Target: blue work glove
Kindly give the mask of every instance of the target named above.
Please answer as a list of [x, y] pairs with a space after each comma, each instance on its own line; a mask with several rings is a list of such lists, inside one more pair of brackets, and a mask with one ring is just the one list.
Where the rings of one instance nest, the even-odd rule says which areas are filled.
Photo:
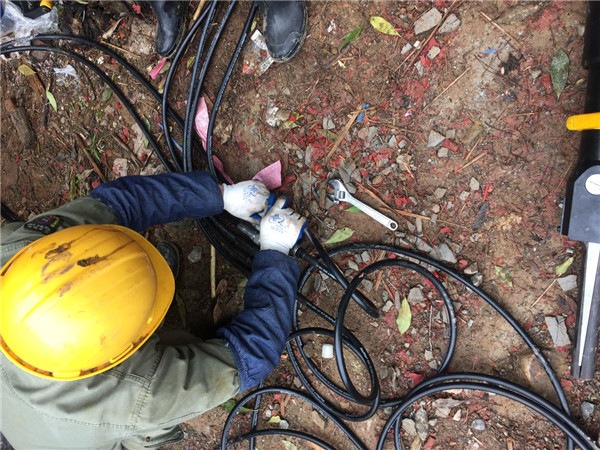
[[286, 198], [282, 197], [277, 200], [269, 210], [265, 213], [260, 222], [260, 246], [261, 250], [275, 250], [287, 254], [300, 238], [307, 224], [307, 219], [289, 208], [284, 208], [287, 202]]
[[254, 223], [259, 221], [251, 216], [265, 209], [269, 195], [269, 191], [265, 185], [261, 182], [256, 180], [249, 180], [230, 185], [222, 184], [224, 209], [232, 215], [238, 218]]

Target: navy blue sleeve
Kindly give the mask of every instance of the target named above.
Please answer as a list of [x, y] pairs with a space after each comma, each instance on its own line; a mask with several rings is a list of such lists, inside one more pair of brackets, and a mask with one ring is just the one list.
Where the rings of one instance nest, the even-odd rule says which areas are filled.
[[185, 218], [201, 218], [220, 214], [223, 210], [223, 198], [218, 184], [208, 172], [190, 172], [186, 173], [169, 173], [150, 176], [131, 176], [123, 177], [101, 185], [92, 192], [89, 196], [106, 204], [113, 212], [121, 225], [139, 231], [144, 230], [150, 226], [179, 221]]
[[291, 328], [294, 311], [295, 299], [300, 272], [299, 264], [292, 258], [280, 252], [272, 250], [264, 250], [256, 253], [253, 264], [252, 274], [246, 286], [243, 311], [232, 319], [229, 324], [216, 330], [217, 337], [224, 339], [234, 358], [240, 377], [241, 384], [240, 391], [252, 388], [264, 380], [278, 364]]

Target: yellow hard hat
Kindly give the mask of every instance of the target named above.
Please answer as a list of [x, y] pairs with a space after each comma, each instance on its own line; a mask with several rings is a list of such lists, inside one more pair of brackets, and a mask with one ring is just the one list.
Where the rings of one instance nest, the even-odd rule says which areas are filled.
[[171, 303], [175, 288], [173, 275], [167, 263], [153, 245], [137, 233], [125, 227], [114, 225], [82, 225], [64, 229], [43, 237], [24, 248], [6, 263], [0, 273], [0, 348], [9, 359], [21, 368], [36, 375], [57, 380], [72, 380], [91, 376], [109, 369], [127, 359], [148, 339], [161, 323]]

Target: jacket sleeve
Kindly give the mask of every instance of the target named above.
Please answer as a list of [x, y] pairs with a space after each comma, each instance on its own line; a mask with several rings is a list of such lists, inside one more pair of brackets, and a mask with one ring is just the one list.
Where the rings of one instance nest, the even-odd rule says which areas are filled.
[[294, 259], [280, 252], [272, 250], [258, 251], [254, 258], [252, 274], [246, 286], [243, 311], [233, 318], [229, 324], [217, 330], [216, 335], [224, 339], [233, 356], [240, 376], [241, 386], [240, 391], [252, 388], [262, 382], [278, 364], [292, 325], [297, 286], [300, 274], [300, 268]]
[[92, 192], [90, 196], [106, 204], [113, 212], [121, 225], [139, 231], [144, 230], [150, 226], [174, 222], [187, 218], [201, 218], [220, 214], [223, 210], [223, 198], [218, 184], [208, 172], [190, 172], [186, 173], [169, 173], [150, 176], [131, 176], [123, 177], [101, 185]]

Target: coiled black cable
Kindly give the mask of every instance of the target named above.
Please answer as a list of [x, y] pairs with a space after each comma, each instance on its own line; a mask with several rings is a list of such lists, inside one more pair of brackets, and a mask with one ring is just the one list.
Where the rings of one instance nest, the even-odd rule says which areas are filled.
[[[319, 328], [297, 329], [297, 316], [294, 321], [294, 330], [287, 345], [290, 359], [311, 397], [285, 388], [261, 388], [245, 396], [231, 413], [224, 428], [222, 448], [246, 439], [253, 443], [254, 437], [269, 434], [283, 434], [309, 440], [326, 448], [332, 448], [320, 440], [299, 432], [276, 430], [254, 430], [229, 441], [229, 430], [238, 408], [252, 398], [257, 400], [257, 410], [262, 394], [274, 392], [291, 394], [305, 400], [336, 424], [357, 448], [365, 448], [359, 440], [340, 420], [357, 420], [360, 416], [344, 415], [326, 402], [311, 385], [293, 354], [290, 342], [294, 341], [306, 364], [322, 383], [344, 398], [371, 407], [362, 417], [371, 417], [378, 408], [393, 406], [397, 408], [388, 421], [377, 448], [382, 446], [388, 430], [395, 426], [395, 444], [399, 448], [399, 419], [409, 406], [423, 397], [454, 388], [475, 389], [496, 393], [517, 401], [541, 414], [564, 432], [568, 439], [567, 448], [572, 449], [574, 443], [585, 449], [596, 448], [593, 443], [569, 416], [568, 402], [558, 378], [539, 348], [513, 317], [484, 292], [451, 270], [424, 256], [396, 247], [377, 244], [344, 246], [326, 253], [320, 245], [315, 245], [319, 259], [304, 257], [311, 265], [305, 272], [301, 280], [296, 307], [301, 303], [334, 326], [334, 331]], [[399, 266], [414, 270], [432, 282], [442, 297], [450, 317], [450, 335], [447, 353], [435, 376], [417, 386], [402, 399], [381, 399], [377, 375], [367, 352], [358, 339], [343, 326], [343, 318], [349, 301], [356, 293], [363, 276], [390, 266]], [[507, 320], [531, 349], [548, 375], [558, 397], [561, 409], [519, 386], [500, 379], [478, 374], [443, 375], [453, 355], [456, 338], [456, 321], [449, 296], [439, 281], [420, 264], [439, 270], [463, 285], [482, 298]], [[209, 61], [234, 5], [230, 4], [214, 36], [201, 72], [195, 85], [193, 76], [190, 91], [192, 102], [188, 101], [188, 112], [184, 122], [168, 106], [168, 92], [175, 69], [198, 29], [202, 26], [208, 31], [213, 17], [210, 12], [215, 5], [206, 8], [197, 22], [187, 34], [168, 72], [163, 95], [159, 94], [148, 81], [118, 54], [102, 44], [79, 37], [53, 34], [36, 36], [38, 40], [66, 40], [90, 46], [104, 52], [112, 57], [138, 80], [163, 106], [163, 125], [172, 165], [167, 159], [131, 104], [112, 80], [99, 68], [79, 54], [59, 47], [26, 45], [15, 46], [27, 38], [0, 45], [0, 54], [33, 50], [48, 51], [63, 54], [86, 66], [95, 73], [112, 89], [138, 125], [167, 171], [192, 169], [191, 147], [201, 150], [213, 176], [220, 178], [214, 167], [212, 151], [212, 133], [221, 100], [249, 31], [257, 5], [253, 2], [247, 20], [218, 92], [210, 118], [206, 150], [192, 132], [193, 120]], [[199, 221], [202, 230], [214, 247], [245, 275], [250, 274], [252, 258], [257, 247], [244, 233], [240, 233], [234, 219], [219, 217]], [[311, 272], [325, 267], [324, 273], [346, 288], [336, 318], [332, 318], [299, 293]], [[341, 390], [320, 373], [303, 351], [300, 337], [306, 334], [321, 334], [334, 337], [336, 360], [345, 389]], [[384, 260], [366, 267], [349, 283], [330, 259], [338, 253], [365, 250], [381, 250], [409, 260]], [[343, 346], [349, 348], [368, 369], [372, 392], [366, 397], [358, 392], [345, 372]], [[184, 132], [184, 143], [180, 160], [169, 131], [168, 117], [172, 118]], [[372, 304], [363, 302], [362, 308], [375, 318], [378, 312]], [[200, 64], [202, 51], [199, 47], [194, 63], [196, 71]], [[252, 422], [256, 425], [256, 414]]]

